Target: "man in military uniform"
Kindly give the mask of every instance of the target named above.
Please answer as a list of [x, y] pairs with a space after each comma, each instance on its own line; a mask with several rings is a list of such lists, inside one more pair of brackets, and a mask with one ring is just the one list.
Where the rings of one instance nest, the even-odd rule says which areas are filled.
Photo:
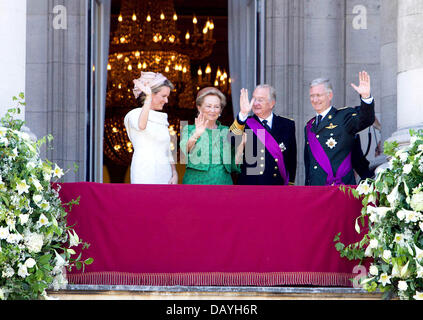
[[354, 185], [356, 183], [352, 166], [351, 156], [354, 145], [355, 135], [360, 131], [372, 125], [375, 121], [374, 100], [371, 95], [370, 84], [370, 76], [364, 71], [359, 73], [359, 85], [350, 84], [361, 95], [361, 105], [354, 108], [349, 108], [337, 109], [330, 104], [333, 97], [332, 87], [328, 79], [317, 79], [311, 82], [310, 87], [310, 101], [317, 115], [307, 122], [305, 129], [305, 145], [304, 154], [305, 172], [306, 176], [305, 181], [305, 185], [334, 185], [345, 184]]
[[[278, 116], [272, 112], [276, 103], [276, 96], [274, 88], [269, 85], [259, 85], [254, 89], [252, 100], [249, 101], [248, 94], [248, 90], [242, 88], [240, 99], [240, 112], [231, 127], [231, 132], [238, 136], [243, 134], [246, 139], [244, 153], [241, 166], [241, 172], [238, 178], [238, 184], [245, 185], [283, 185], [294, 184], [296, 172], [297, 158], [297, 151], [295, 133], [295, 123], [293, 120]], [[251, 109], [254, 114], [249, 116]]]

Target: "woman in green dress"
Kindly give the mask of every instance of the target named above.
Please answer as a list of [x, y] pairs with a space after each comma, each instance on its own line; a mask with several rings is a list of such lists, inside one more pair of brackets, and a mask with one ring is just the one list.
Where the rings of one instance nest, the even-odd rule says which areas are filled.
[[238, 145], [236, 153], [228, 138], [229, 128], [223, 125], [217, 120], [226, 104], [226, 99], [223, 93], [214, 87], [208, 87], [199, 91], [197, 96], [196, 103], [199, 112], [198, 116], [195, 120], [195, 125], [188, 125], [183, 128], [180, 145], [182, 151], [185, 155], [187, 160], [186, 170], [182, 184], [230, 185], [233, 184], [231, 172], [240, 172], [239, 164], [242, 160], [243, 151], [245, 143], [245, 136], [243, 137], [242, 142]]

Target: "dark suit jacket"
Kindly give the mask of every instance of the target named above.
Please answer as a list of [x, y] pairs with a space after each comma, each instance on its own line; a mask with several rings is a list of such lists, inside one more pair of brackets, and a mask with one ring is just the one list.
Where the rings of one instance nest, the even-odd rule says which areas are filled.
[[[317, 127], [313, 124], [312, 130], [315, 134], [327, 155], [331, 163], [334, 175], [335, 175], [338, 168], [343, 161], [352, 150], [354, 146], [355, 136], [358, 132], [368, 127], [373, 124], [375, 120], [374, 105], [374, 99], [371, 104], [367, 104], [361, 101], [361, 106], [353, 108], [349, 108], [337, 109], [333, 107]], [[305, 146], [304, 151], [305, 177], [305, 185], [325, 185], [327, 176], [326, 172], [322, 169], [312, 154], [309, 146], [306, 128], [305, 130]], [[352, 185], [356, 184], [353, 169], [345, 176], [341, 179], [343, 183]], [[331, 148], [327, 143], [332, 138], [336, 142], [335, 146]]]
[[[245, 124], [245, 131], [247, 134], [247, 141], [244, 152], [243, 164], [241, 166], [241, 173], [238, 178], [238, 184], [245, 185], [283, 185], [283, 180], [276, 161], [262, 143], [247, 125], [238, 119], [238, 123]], [[285, 167], [289, 175], [289, 181], [292, 185], [295, 180], [297, 161], [297, 150], [295, 134], [295, 121], [275, 115], [273, 115], [272, 127], [270, 132], [278, 144], [284, 143], [286, 149], [283, 153]], [[258, 116], [252, 116], [260, 123]]]

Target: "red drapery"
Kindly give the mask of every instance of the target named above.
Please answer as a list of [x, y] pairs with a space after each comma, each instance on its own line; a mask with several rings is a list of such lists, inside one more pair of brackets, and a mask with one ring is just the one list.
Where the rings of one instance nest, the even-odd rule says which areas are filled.
[[288, 285], [352, 286], [350, 279], [354, 277], [353, 267], [359, 263], [340, 257], [334, 246], [333, 238], [337, 233], [342, 232], [341, 240], [345, 243], [352, 243], [362, 238], [354, 230], [355, 219], [360, 215], [361, 203], [334, 187], [268, 186], [210, 186], [105, 184], [83, 183], [62, 183], [60, 193], [63, 202], [67, 202], [80, 196], [80, 205], [74, 206], [68, 217], [68, 224], [76, 224], [75, 230], [82, 239], [91, 244], [90, 248], [83, 251], [83, 258], [94, 257], [94, 263], [86, 268], [85, 273], [74, 269], [68, 275], [69, 282], [83, 284], [163, 285], [276, 286]]

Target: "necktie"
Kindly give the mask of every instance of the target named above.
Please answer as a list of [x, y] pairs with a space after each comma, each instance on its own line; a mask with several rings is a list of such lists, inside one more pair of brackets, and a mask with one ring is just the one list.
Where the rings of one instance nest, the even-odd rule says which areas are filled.
[[262, 123], [265, 129], [270, 132], [271, 130], [271, 129], [267, 124], [268, 121], [267, 120], [263, 120]]
[[316, 123], [316, 127], [319, 125], [322, 119], [322, 115], [318, 115]]

